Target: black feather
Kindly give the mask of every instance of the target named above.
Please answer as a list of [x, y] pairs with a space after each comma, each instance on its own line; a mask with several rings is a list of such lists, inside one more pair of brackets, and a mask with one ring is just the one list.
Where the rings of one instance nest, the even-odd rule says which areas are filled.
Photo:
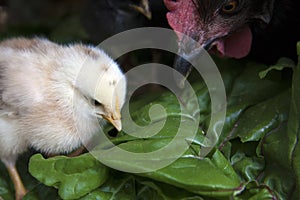
[[265, 26], [261, 28], [255, 23], [251, 25], [252, 30], [254, 38], [253, 39], [252, 49], [249, 56], [251, 58], [263, 62], [267, 64], [272, 64], [277, 61], [281, 57], [288, 57], [297, 60], [296, 49], [296, 44], [300, 39], [300, 31], [299, 27], [300, 23], [300, 16], [299, 12], [300, 8], [300, 1], [296, 0], [275, 0], [273, 14], [270, 24]]
[[129, 5], [136, 4], [141, 0], [88, 0], [84, 8], [82, 16], [83, 23], [88, 33], [93, 41], [97, 43], [101, 42], [109, 37], [121, 32], [124, 31], [135, 28], [151, 26], [167, 27], [168, 25], [165, 15], [168, 12], [162, 0], [149, 0], [150, 7], [152, 14], [152, 19], [150, 20], [148, 19], [140, 13], [135, 10]]

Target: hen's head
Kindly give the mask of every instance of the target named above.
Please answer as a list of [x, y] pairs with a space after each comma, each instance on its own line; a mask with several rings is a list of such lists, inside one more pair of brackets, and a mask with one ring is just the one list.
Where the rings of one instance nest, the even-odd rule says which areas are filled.
[[165, 4], [170, 11], [167, 15], [167, 18], [170, 25], [176, 32], [182, 33], [192, 38], [198, 42], [197, 47], [194, 44], [192, 47], [187, 44], [186, 40], [182, 34], [178, 34], [179, 42], [179, 52], [181, 55], [190, 54], [197, 48], [204, 48], [208, 50], [211, 50], [222, 56], [237, 58], [241, 58], [247, 56], [251, 48], [252, 38], [252, 34], [249, 26], [252, 24], [267, 24], [271, 21], [274, 0], [221, 0], [164, 0]]

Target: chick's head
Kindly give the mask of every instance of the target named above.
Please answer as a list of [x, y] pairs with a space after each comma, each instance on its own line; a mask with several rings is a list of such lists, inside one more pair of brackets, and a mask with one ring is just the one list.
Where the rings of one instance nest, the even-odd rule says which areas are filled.
[[107, 76], [102, 76], [99, 81], [96, 88], [94, 98], [95, 113], [97, 117], [101, 117], [105, 119], [111, 123], [119, 132], [122, 128], [121, 121], [121, 109], [125, 101], [126, 89], [126, 83], [125, 79], [122, 74], [118, 74], [119, 72], [112, 69]]
[[[84, 100], [88, 106], [88, 113], [99, 118], [104, 118], [113, 125], [116, 129], [120, 131], [122, 127], [121, 122], [121, 109], [125, 101], [126, 93], [126, 79], [124, 75], [117, 64], [108, 56], [102, 51], [98, 49], [92, 49], [92, 54], [85, 61], [82, 69], [79, 74], [79, 78], [77, 80], [77, 86], [84, 97]], [[80, 109], [84, 109], [83, 107]]]

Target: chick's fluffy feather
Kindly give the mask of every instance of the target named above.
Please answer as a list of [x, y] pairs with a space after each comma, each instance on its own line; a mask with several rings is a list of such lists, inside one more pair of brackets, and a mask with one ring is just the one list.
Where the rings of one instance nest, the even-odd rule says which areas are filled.
[[[91, 103], [92, 99], [101, 94], [107, 94], [108, 97], [112, 98], [110, 94], [116, 87], [106, 87], [101, 90], [102, 86], [97, 86], [97, 81], [88, 77], [90, 75], [94, 77], [105, 77], [112, 81], [116, 82], [121, 81], [122, 88], [115, 90], [117, 100], [109, 99], [104, 106], [112, 108], [109, 103], [113, 104], [118, 103], [120, 107], [124, 104], [125, 88], [126, 83], [122, 73], [116, 64], [102, 50], [84, 45], [78, 45], [61, 46], [44, 39], [37, 38], [32, 40], [21, 38], [3, 41], [0, 45], [0, 70], [1, 72], [0, 83], [0, 157], [2, 160], [8, 157], [14, 157], [26, 150], [27, 146], [31, 146], [38, 150], [48, 153], [56, 153], [69, 152], [80, 146], [82, 142], [89, 140], [99, 129], [99, 123], [94, 114], [94, 108]], [[90, 70], [85, 70], [86, 81], [90, 83], [85, 83], [77, 78], [83, 69], [90, 67]], [[99, 99], [100, 102], [106, 99]]]

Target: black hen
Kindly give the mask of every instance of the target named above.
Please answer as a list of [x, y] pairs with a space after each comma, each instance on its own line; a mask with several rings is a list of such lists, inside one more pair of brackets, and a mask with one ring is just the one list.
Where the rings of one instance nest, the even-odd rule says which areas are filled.
[[168, 26], [167, 20], [165, 16], [167, 10], [164, 5], [163, 0], [88, 0], [85, 6], [84, 11], [82, 16], [83, 24], [89, 35], [92, 41], [98, 43], [111, 36], [126, 30], [142, 27], [149, 26]]
[[[249, 56], [253, 59], [269, 64], [276, 62], [279, 57], [283, 56], [290, 57], [296, 60], [296, 43], [300, 38], [300, 31], [298, 27], [300, 25], [299, 0], [204, 0], [164, 0], [166, 5], [170, 11], [167, 15], [168, 21], [171, 27], [176, 31], [184, 33], [199, 42], [199, 46], [193, 47], [186, 43], [184, 37], [179, 36], [179, 53], [185, 57], [194, 56], [195, 49], [201, 47], [226, 57], [241, 58]], [[180, 58], [175, 62], [175, 67], [185, 75], [189, 72], [190, 66]]]

